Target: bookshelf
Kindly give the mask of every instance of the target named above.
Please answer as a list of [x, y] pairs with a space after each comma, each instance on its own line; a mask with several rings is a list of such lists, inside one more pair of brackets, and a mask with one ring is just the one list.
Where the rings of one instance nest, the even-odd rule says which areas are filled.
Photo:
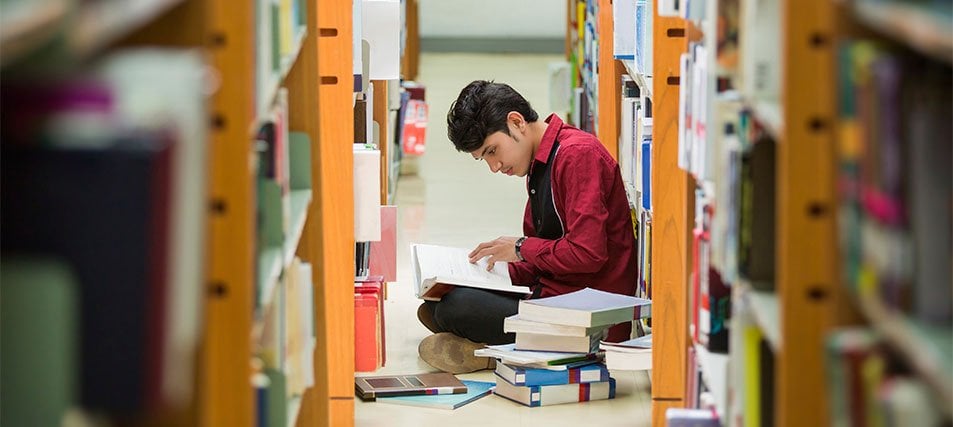
[[[762, 0], [654, 2], [653, 80], [639, 73], [639, 60], [616, 59], [653, 103], [651, 273], [654, 314], [653, 425], [664, 425], [666, 408], [700, 404], [697, 393], [707, 388], [722, 425], [825, 425], [849, 423], [856, 409], [843, 406], [851, 393], [881, 393], [878, 402], [854, 403], [882, 421], [906, 408], [896, 390], [912, 394], [925, 423], [949, 421], [953, 371], [953, 324], [950, 303], [950, 153], [949, 98], [953, 27], [948, 5], [875, 0], [798, 2]], [[715, 324], [725, 321], [721, 281], [731, 290], [731, 349], [710, 350]], [[858, 357], [874, 369], [860, 390], [843, 379], [860, 369], [837, 358]], [[773, 222], [760, 226], [745, 217], [745, 209], [773, 210]], [[600, 80], [599, 89], [621, 85]], [[699, 316], [712, 316], [701, 325]]]
[[[144, 46], [191, 49], [202, 54], [206, 61], [204, 118], [198, 121], [207, 133], [207, 162], [201, 167], [202, 209], [202, 250], [200, 312], [199, 351], [195, 351], [194, 393], [186, 406], [173, 406], [135, 418], [123, 418], [124, 423], [154, 425], [252, 426], [258, 409], [252, 378], [255, 371], [252, 363], [267, 325], [260, 314], [275, 309], [284, 292], [282, 285], [299, 258], [313, 266], [316, 347], [313, 352], [315, 385], [285, 402], [289, 425], [353, 425], [353, 321], [351, 288], [353, 259], [350, 129], [351, 75], [342, 65], [350, 66], [351, 8], [331, 2], [260, 0], [237, 7], [227, 0], [102, 0], [90, 2], [7, 2], [3, 4], [0, 46], [5, 77], [53, 68], [67, 74], [97, 67], [101, 58]], [[279, 220], [287, 228], [267, 244], [256, 229], [258, 204], [271, 190], [260, 192], [256, 186], [259, 151], [256, 134], [271, 106], [282, 99], [282, 87], [287, 89], [287, 118], [292, 156], [287, 194], [287, 217]], [[274, 67], [259, 67], [260, 36], [256, 29], [269, 8], [282, 27], [273, 29], [282, 42]]]

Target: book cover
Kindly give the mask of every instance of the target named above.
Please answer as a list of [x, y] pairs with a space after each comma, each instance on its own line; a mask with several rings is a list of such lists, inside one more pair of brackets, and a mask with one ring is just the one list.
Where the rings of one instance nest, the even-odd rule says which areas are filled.
[[493, 393], [513, 401], [527, 406], [534, 407], [599, 400], [613, 399], [615, 395], [616, 381], [612, 378], [604, 382], [523, 387], [510, 384], [504, 379], [497, 377], [497, 385]]
[[419, 374], [355, 377], [355, 389], [357, 396], [364, 400], [372, 400], [378, 397], [396, 396], [419, 395], [458, 394], [467, 393], [467, 387], [452, 374], [440, 372]]
[[438, 301], [455, 286], [463, 286], [498, 291], [523, 294], [532, 293], [528, 287], [512, 285], [506, 262], [497, 263], [491, 271], [487, 271], [487, 262], [485, 258], [472, 265], [468, 259], [469, 251], [465, 249], [441, 246], [420, 244], [411, 244], [411, 256], [417, 297], [425, 300]]
[[511, 333], [518, 333], [523, 332], [528, 333], [554, 335], [577, 337], [589, 336], [605, 329], [605, 326], [586, 327], [566, 325], [561, 325], [549, 323], [529, 321], [521, 318], [517, 314], [508, 317], [504, 319], [504, 332]]
[[651, 301], [630, 296], [612, 293], [589, 288], [569, 293], [551, 297], [529, 300], [520, 300], [519, 305], [519, 315], [521, 319], [532, 321], [587, 327], [612, 325], [642, 318], [648, 311]]
[[453, 410], [458, 408], [491, 394], [495, 387], [495, 383], [482, 381], [463, 380], [462, 382], [467, 388], [467, 392], [460, 394], [427, 395], [405, 396], [379, 397], [375, 402], [418, 407]]
[[592, 359], [585, 365], [562, 370], [556, 370], [529, 368], [508, 365], [503, 363], [497, 363], [495, 371], [497, 376], [516, 386], [536, 386], [570, 384], [574, 384], [609, 381], [609, 372], [604, 364]]
[[497, 345], [489, 346], [481, 349], [475, 350], [474, 355], [482, 357], [493, 357], [504, 363], [512, 365], [528, 367], [537, 367], [546, 369], [563, 370], [571, 368], [580, 365], [571, 365], [574, 363], [600, 359], [600, 354], [588, 353], [552, 352], [534, 351], [520, 351], [515, 349], [515, 343], [513, 344]]
[[580, 337], [553, 335], [520, 332], [516, 333], [516, 349], [521, 350], [564, 352], [590, 353], [595, 352], [598, 348], [599, 341], [605, 336], [605, 332], [599, 331], [592, 335]]

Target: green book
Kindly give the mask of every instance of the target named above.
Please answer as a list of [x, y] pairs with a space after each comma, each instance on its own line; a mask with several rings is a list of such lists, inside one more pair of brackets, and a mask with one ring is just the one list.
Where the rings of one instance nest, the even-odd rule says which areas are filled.
[[492, 393], [495, 386], [494, 382], [463, 380], [461, 381], [467, 386], [467, 392], [462, 394], [423, 395], [409, 396], [381, 397], [377, 398], [377, 402], [419, 407], [443, 409], [453, 410], [479, 399]]

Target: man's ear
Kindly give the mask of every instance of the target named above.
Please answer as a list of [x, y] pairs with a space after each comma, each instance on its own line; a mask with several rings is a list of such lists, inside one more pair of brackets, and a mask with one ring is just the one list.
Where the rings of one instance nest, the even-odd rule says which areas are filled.
[[524, 132], [526, 127], [526, 121], [522, 114], [516, 111], [510, 111], [507, 115], [507, 122], [511, 124], [518, 130], [521, 132]]

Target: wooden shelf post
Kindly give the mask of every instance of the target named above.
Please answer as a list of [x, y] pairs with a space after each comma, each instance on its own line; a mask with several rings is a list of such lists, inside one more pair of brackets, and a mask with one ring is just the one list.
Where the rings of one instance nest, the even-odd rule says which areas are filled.
[[678, 118], [680, 55], [686, 48], [686, 25], [683, 19], [659, 17], [656, 1], [653, 28], [653, 132], [651, 170], [653, 223], [652, 240], [653, 352], [652, 389], [652, 425], [665, 425], [665, 411], [670, 407], [683, 407], [685, 402], [688, 338], [688, 315], [687, 296], [691, 241], [690, 226], [692, 222], [693, 185], [687, 173], [678, 167]]
[[317, 408], [309, 424], [299, 418], [299, 424], [325, 426], [352, 426], [354, 422], [354, 395], [353, 384], [354, 362], [354, 320], [353, 297], [354, 263], [353, 136], [352, 12], [351, 2], [313, 1], [308, 8], [316, 10], [318, 69], [318, 128], [317, 148], [312, 151], [314, 196], [306, 232], [313, 241], [316, 331], [317, 344], [314, 355]]
[[624, 66], [613, 58], [613, 8], [610, 0], [599, 0], [598, 8], [597, 26], [599, 45], [598, 70], [598, 91], [597, 95], [598, 113], [597, 136], [615, 160], [618, 160], [618, 153], [619, 127], [621, 104], [621, 76], [625, 72]]
[[803, 425], [822, 426], [830, 424], [823, 348], [826, 334], [832, 324], [835, 296], [838, 291], [837, 268], [838, 255], [835, 234], [836, 207], [834, 141], [836, 96], [834, 4], [831, 0], [788, 1], [782, 1], [783, 46], [782, 95], [785, 127], [778, 143], [777, 174], [777, 290], [779, 294], [783, 350], [776, 354], [776, 424], [781, 427]]

